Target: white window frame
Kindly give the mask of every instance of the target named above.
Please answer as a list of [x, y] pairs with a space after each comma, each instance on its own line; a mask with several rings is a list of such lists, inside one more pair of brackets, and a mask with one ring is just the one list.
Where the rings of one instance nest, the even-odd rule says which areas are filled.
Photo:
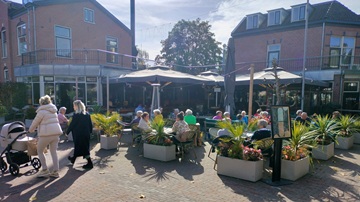
[[[330, 45], [330, 50], [333, 49], [340, 49], [340, 55], [331, 55], [331, 51], [330, 53], [330, 57], [339, 57], [340, 65], [343, 66], [349, 65], [353, 65], [355, 50], [356, 43], [356, 39], [355, 37], [339, 36], [335, 36], [335, 35], [330, 37], [330, 42], [332, 38], [338, 38], [340, 39], [340, 43], [339, 46], [332, 46], [331, 42]], [[349, 63], [344, 63], [344, 57], [346, 53], [345, 50], [351, 48], [352, 50], [350, 56], [351, 58]], [[344, 47], [344, 40], [347, 38], [352, 39], [354, 40], [353, 47]]]
[[7, 58], [7, 42], [6, 29], [2, 29], [4, 30], [1, 30], [1, 40], [2, 54], [2, 58]]
[[255, 29], [259, 27], [259, 15], [257, 14], [253, 14], [255, 15], [251, 15], [247, 16], [247, 20], [246, 29]]
[[[358, 92], [359, 92], [359, 82], [357, 81], [344, 81], [344, 91], [342, 92], [346, 93], [344, 92], [349, 93], [354, 93], [355, 91], [355, 93]], [[345, 83], [356, 83], [357, 87], [358, 88], [354, 91], [346, 91], [345, 88]]]
[[95, 24], [95, 14], [94, 10], [88, 8], [84, 8], [84, 22], [91, 23], [91, 24]]
[[[281, 24], [281, 10], [276, 10], [274, 11], [270, 11], [268, 14], [268, 26], [277, 25]], [[277, 13], [278, 15], [278, 22], [277, 19]]]
[[272, 62], [273, 58], [270, 59], [270, 54], [272, 53], [276, 53], [278, 54], [277, 63], [279, 63], [280, 58], [281, 44], [271, 44], [267, 46], [267, 61], [268, 65], [266, 66], [271, 67], [272, 67]]
[[[27, 52], [26, 35], [26, 24], [24, 23], [19, 25], [18, 25], [16, 30], [17, 34], [18, 48], [18, 55], [22, 55], [20, 54], [25, 53]], [[22, 50], [20, 45], [22, 44], [25, 43], [24, 47]], [[23, 40], [24, 40], [24, 42], [20, 42]], [[24, 30], [24, 32], [21, 31]], [[20, 27], [20, 32], [19, 30]]]
[[298, 5], [300, 6], [293, 7], [291, 13], [292, 11], [291, 16], [291, 21], [294, 22], [305, 20], [305, 14], [306, 6], [304, 5]]
[[[119, 47], [119, 42], [118, 38], [110, 36], [107, 36], [106, 39], [106, 50], [109, 52], [111, 52], [118, 53]], [[118, 55], [114, 54], [108, 53], [107, 52], [106, 61], [109, 63], [117, 64], [118, 62], [118, 57], [119, 59]], [[114, 46], [109, 46], [108, 43], [109, 40], [113, 40], [116, 41], [116, 47]], [[115, 48], [114, 50], [110, 50], [109, 47], [113, 47]]]
[[[71, 58], [72, 56], [72, 31], [70, 27], [67, 27], [58, 25], [54, 25], [54, 30], [55, 46], [56, 51], [55, 52], [55, 56], [58, 57], [64, 57]], [[57, 51], [62, 49], [58, 49], [57, 39], [59, 38], [60, 39], [66, 39], [70, 41], [70, 43], [69, 52], [63, 52], [68, 54], [65, 55], [61, 52]], [[69, 30], [69, 36], [67, 36], [57, 35], [56, 31], [56, 27], [65, 29]]]

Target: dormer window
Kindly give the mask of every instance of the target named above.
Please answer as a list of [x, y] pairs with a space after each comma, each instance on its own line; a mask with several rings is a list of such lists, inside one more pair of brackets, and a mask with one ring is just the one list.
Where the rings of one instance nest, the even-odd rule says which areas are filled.
[[259, 28], [259, 27], [262, 23], [263, 22], [265, 17], [264, 16], [264, 15], [260, 13], [256, 13], [256, 14], [247, 15], [246, 21], [247, 19], [246, 25], [246, 29], [252, 29]]
[[305, 20], [305, 5], [298, 5], [300, 6], [296, 6], [292, 7], [292, 22], [301, 21], [301, 20]]
[[278, 25], [282, 23], [280, 21], [281, 11], [279, 10], [275, 11], [270, 11], [268, 14], [268, 26], [274, 25]]

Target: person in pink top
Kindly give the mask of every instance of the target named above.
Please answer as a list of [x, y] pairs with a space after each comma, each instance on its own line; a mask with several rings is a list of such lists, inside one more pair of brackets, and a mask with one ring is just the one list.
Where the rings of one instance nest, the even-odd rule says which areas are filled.
[[65, 115], [66, 111], [66, 108], [65, 107], [61, 107], [59, 110], [58, 117], [59, 123], [63, 131], [66, 131], [67, 125], [69, 121], [66, 117]]
[[212, 118], [215, 120], [222, 120], [223, 119], [222, 115], [222, 111], [217, 111], [216, 114], [217, 115]]

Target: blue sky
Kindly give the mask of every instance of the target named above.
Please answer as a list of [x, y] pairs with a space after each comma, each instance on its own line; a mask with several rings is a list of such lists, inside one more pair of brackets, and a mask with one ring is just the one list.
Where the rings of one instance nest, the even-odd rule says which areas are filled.
[[[269, 10], [280, 8], [289, 9], [291, 5], [306, 3], [306, 0], [135, 0], [136, 12], [136, 45], [149, 53], [150, 59], [154, 59], [160, 53], [161, 47], [160, 41], [166, 39], [168, 33], [178, 21], [183, 19], [188, 20], [193, 20], [197, 18], [208, 21], [212, 26], [212, 31], [215, 35], [216, 40], [222, 43], [227, 43], [230, 36], [231, 32], [242, 19], [246, 15], [258, 12], [265, 13]], [[130, 28], [130, 0], [96, 0], [100, 3], [121, 21]], [[355, 13], [360, 14], [360, 0], [337, 0], [346, 6]], [[310, 4], [314, 4], [330, 0], [309, 0]], [[12, 0], [21, 4], [22, 0]]]

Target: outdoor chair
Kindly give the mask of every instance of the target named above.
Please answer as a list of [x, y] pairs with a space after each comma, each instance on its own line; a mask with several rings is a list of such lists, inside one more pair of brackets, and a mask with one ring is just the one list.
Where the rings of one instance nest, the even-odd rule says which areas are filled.
[[181, 157], [183, 160], [185, 151], [190, 151], [188, 150], [192, 149], [196, 160], [197, 156], [194, 148], [195, 146], [194, 144], [197, 139], [196, 132], [194, 131], [188, 131], [183, 134], [184, 135], [186, 136], [186, 141], [178, 143], [180, 144], [178, 145], [181, 153]]
[[138, 142], [137, 148], [138, 146], [138, 151], [140, 147], [144, 142], [146, 138], [147, 134], [145, 131], [138, 127], [138, 126], [137, 122], [136, 124], [132, 124], [131, 128], [132, 130], [132, 146], [136, 140], [137, 144]]
[[[208, 154], [209, 159], [210, 158], [210, 154], [215, 152], [216, 147], [220, 144], [218, 143], [220, 143], [225, 140], [229, 140], [233, 137], [229, 136], [224, 136], [226, 135], [222, 136], [221, 136], [214, 139], [210, 142], [211, 146], [210, 150]], [[216, 154], [216, 155], [213, 168], [214, 168], [215, 171], [215, 169], [217, 164], [217, 160], [218, 154]]]
[[122, 128], [120, 132], [119, 137], [120, 145], [121, 143], [121, 139], [124, 133], [128, 133], [132, 134], [132, 146], [134, 142], [134, 139], [133, 132], [132, 128], [129, 123], [128, 123], [118, 120], [117, 123], [122, 126]]
[[272, 137], [268, 137], [270, 138], [265, 138], [260, 140], [256, 140], [252, 142], [251, 146], [256, 149], [261, 149], [263, 157], [268, 158], [270, 159], [269, 166], [272, 167], [273, 161], [272, 163], [273, 151], [273, 147], [274, 139], [273, 141]]
[[202, 146], [202, 136], [200, 128], [200, 124], [196, 123], [198, 124], [189, 124], [189, 126], [190, 130], [195, 132], [196, 137], [195, 139], [194, 146]]

